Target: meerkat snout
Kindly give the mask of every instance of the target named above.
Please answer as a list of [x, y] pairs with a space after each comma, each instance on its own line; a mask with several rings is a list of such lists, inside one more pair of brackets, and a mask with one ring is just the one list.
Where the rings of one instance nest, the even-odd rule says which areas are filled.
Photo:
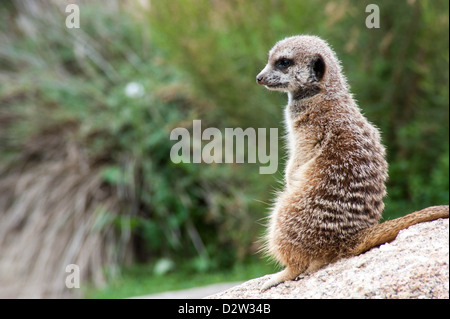
[[256, 77], [256, 80], [258, 84], [262, 85], [266, 84], [264, 82], [264, 75], [260, 73], [260, 75], [259, 73]]

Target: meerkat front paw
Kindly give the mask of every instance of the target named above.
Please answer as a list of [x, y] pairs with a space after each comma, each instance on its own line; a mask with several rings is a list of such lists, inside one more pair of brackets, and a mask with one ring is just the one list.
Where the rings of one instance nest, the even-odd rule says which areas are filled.
[[264, 292], [269, 289], [277, 285], [286, 281], [293, 280], [298, 276], [300, 275], [299, 273], [294, 271], [291, 268], [287, 267], [285, 269], [277, 273], [272, 275], [272, 277], [263, 284], [260, 290], [260, 292]]
[[260, 289], [260, 292], [264, 292], [273, 287], [283, 282], [278, 280], [277, 281], [276, 274], [274, 274], [271, 279], [267, 280], [262, 286]]

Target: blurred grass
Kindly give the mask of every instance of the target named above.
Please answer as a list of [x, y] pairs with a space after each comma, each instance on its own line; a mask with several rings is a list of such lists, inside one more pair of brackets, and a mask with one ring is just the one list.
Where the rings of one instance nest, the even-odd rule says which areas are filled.
[[244, 263], [240, 263], [235, 265], [229, 269], [223, 270], [219, 270], [206, 273], [194, 273], [189, 269], [182, 268], [170, 273], [162, 275], [156, 275], [150, 270], [154, 268], [147, 264], [135, 265], [122, 271], [122, 275], [111, 281], [104, 287], [100, 288], [89, 287], [84, 290], [84, 297], [94, 299], [112, 299], [127, 298], [159, 293], [169, 291], [186, 289], [224, 282], [237, 282], [244, 281], [263, 276], [275, 271], [271, 265], [263, 262], [254, 258], [250, 258]]
[[[237, 279], [248, 256], [259, 250], [257, 244], [276, 189], [280, 188], [285, 154], [280, 135], [279, 168], [275, 175], [258, 175], [259, 164], [176, 165], [170, 162], [170, 131], [177, 126], [192, 129], [192, 119], [202, 119], [202, 127], [267, 127], [282, 127], [282, 110], [287, 101], [284, 95], [267, 91], [255, 84], [255, 76], [265, 65], [268, 51], [275, 42], [288, 35], [307, 33], [321, 36], [331, 44], [340, 58], [356, 99], [369, 120], [380, 127], [390, 163], [390, 177], [384, 217], [388, 219], [431, 205], [449, 203], [448, 1], [379, 1], [381, 29], [365, 28], [365, 6], [373, 1], [329, 1], [265, 0], [250, 2], [237, 0], [116, 1], [105, 7], [102, 1], [77, 1], [81, 7], [81, 30], [64, 28], [64, 4], [47, 1], [2, 1], [0, 9], [0, 179], [9, 182], [31, 173], [36, 166], [65, 160], [63, 150], [74, 144], [84, 166], [99, 174], [102, 185], [95, 198], [101, 198], [105, 192], [117, 201], [113, 211], [103, 212], [93, 228], [101, 230], [111, 229], [131, 247], [131, 259], [118, 261], [119, 265], [147, 262], [147, 266], [123, 273], [124, 278], [152, 277], [154, 265], [166, 260], [181, 267], [163, 277], [168, 282], [181, 282], [186, 268], [190, 270], [193, 284], [206, 282], [209, 273], [215, 273], [211, 281], [234, 268]], [[0, 210], [8, 215], [17, 196], [8, 191], [0, 195]], [[165, 280], [149, 278], [148, 287], [161, 286]], [[112, 291], [128, 285], [119, 278]], [[140, 88], [135, 96], [126, 93], [130, 86]], [[41, 189], [42, 194], [52, 194], [53, 188]], [[140, 294], [131, 283], [129, 293]], [[45, 143], [54, 139], [59, 143]]]

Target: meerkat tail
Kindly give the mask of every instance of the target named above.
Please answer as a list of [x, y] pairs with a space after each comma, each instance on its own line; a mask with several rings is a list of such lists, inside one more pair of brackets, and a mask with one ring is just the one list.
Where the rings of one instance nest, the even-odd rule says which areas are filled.
[[441, 218], [449, 218], [449, 206], [432, 206], [393, 220], [389, 220], [363, 230], [355, 235], [356, 244], [355, 248], [351, 251], [350, 256], [356, 256], [382, 244], [393, 241], [401, 230], [418, 223], [430, 221]]

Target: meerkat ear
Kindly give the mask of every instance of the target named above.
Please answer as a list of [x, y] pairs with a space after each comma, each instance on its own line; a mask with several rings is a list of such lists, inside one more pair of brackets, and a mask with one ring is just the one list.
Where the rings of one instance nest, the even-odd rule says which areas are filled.
[[311, 64], [311, 69], [317, 81], [321, 81], [324, 75], [326, 67], [325, 64], [323, 57], [320, 55], [318, 55], [314, 57]]

